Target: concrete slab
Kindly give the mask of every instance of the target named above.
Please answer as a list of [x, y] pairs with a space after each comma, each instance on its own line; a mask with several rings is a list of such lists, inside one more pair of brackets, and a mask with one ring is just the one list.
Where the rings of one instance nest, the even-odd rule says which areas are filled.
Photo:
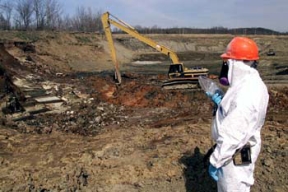
[[44, 97], [40, 97], [34, 98], [37, 102], [42, 103], [51, 103], [58, 102], [62, 102], [62, 101], [59, 97], [55, 96], [46, 96]]

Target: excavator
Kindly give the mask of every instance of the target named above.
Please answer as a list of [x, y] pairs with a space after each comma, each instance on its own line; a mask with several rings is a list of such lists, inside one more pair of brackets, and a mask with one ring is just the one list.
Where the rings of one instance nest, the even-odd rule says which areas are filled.
[[101, 19], [106, 38], [108, 42], [110, 49], [112, 60], [115, 66], [115, 77], [117, 84], [121, 84], [121, 76], [119, 68], [119, 62], [117, 58], [112, 35], [111, 26], [112, 25], [120, 29], [133, 37], [155, 49], [160, 52], [166, 55], [170, 58], [172, 62], [170, 65], [168, 72], [168, 80], [163, 83], [163, 87], [176, 87], [180, 87], [180, 89], [185, 88], [194, 88], [198, 86], [198, 76], [208, 76], [208, 69], [200, 67], [192, 68], [187, 68], [180, 62], [178, 57], [176, 53], [170, 49], [141, 34], [134, 28], [128, 24], [114, 16], [108, 12], [102, 13]]

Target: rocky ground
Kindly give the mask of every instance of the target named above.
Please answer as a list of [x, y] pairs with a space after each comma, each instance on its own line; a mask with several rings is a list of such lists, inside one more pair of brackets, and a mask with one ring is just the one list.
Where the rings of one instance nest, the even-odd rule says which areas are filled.
[[[113, 72], [108, 71], [107, 54], [105, 59], [105, 47], [99, 36], [98, 46], [92, 45], [80, 45], [87, 53], [79, 53], [79, 42], [69, 36], [71, 40], [69, 46], [78, 62], [70, 62], [62, 55], [72, 54], [64, 51], [61, 56], [55, 57], [55, 49], [47, 50], [47, 42], [38, 41], [26, 52], [13, 44], [3, 44], [1, 50], [2, 66], [15, 86], [13, 90], [24, 97], [20, 102], [26, 110], [12, 114], [2, 109], [0, 131], [0, 191], [72, 191], [127, 192], [190, 191], [201, 192], [216, 191], [216, 183], [207, 175], [207, 164], [204, 160], [204, 155], [212, 145], [210, 137], [210, 126], [212, 119], [212, 104], [201, 90], [168, 90], [161, 87], [165, 74], [151, 74], [151, 66], [142, 66], [135, 72], [128, 71], [135, 68], [135, 64], [126, 65], [123, 71], [123, 83], [119, 87], [113, 80]], [[270, 97], [268, 112], [265, 125], [262, 132], [262, 150], [256, 166], [255, 184], [250, 191], [272, 191], [283, 192], [288, 190], [287, 167], [288, 143], [287, 145], [288, 86], [267, 74], [267, 79]], [[78, 63], [90, 54], [87, 49], [98, 50], [98, 62], [102, 61], [103, 69], [93, 73], [77, 70]], [[277, 57], [273, 70], [277, 72], [287, 70], [286, 57]], [[5, 108], [8, 95], [2, 90], [6, 87], [2, 83], [1, 106]], [[264, 73], [272, 69], [269, 64], [269, 58], [264, 59], [264, 64], [268, 67], [258, 69]], [[55, 40], [60, 46], [65, 46], [62, 40], [54, 37], [49, 42], [54, 46]], [[207, 56], [201, 52], [206, 58], [198, 61], [203, 63], [212, 61], [215, 55]], [[40, 102], [44, 95], [50, 99], [56, 97], [60, 99], [48, 102]], [[148, 50], [141, 56], [137, 55], [134, 59], [147, 58]], [[153, 53], [149, 60], [159, 60], [159, 56]], [[130, 45], [125, 42], [121, 50]], [[82, 67], [91, 69], [90, 63]], [[77, 34], [78, 40], [85, 38]], [[66, 34], [60, 38], [68, 38]], [[162, 66], [156, 69], [162, 71]], [[53, 65], [48, 63], [55, 60]], [[76, 45], [77, 50], [72, 49]]]

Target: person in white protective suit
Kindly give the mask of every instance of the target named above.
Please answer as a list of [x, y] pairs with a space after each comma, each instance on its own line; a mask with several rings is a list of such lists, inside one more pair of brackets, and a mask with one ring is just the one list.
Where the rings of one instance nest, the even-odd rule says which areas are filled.
[[[218, 106], [216, 114], [212, 124], [212, 137], [216, 144], [214, 151], [210, 157], [209, 173], [213, 179], [217, 181], [217, 187], [219, 192], [248, 192], [253, 184], [254, 180], [253, 174], [256, 161], [260, 151], [261, 145], [261, 139], [260, 132], [265, 120], [266, 113], [269, 97], [266, 85], [263, 82], [256, 69], [258, 58], [258, 48], [255, 42], [251, 39], [244, 37], [234, 37], [228, 45], [225, 53], [220, 56], [223, 60], [223, 64], [220, 76], [220, 83], [229, 87], [225, 95], [210, 95], [211, 98]], [[237, 150], [241, 150], [246, 144], [250, 144], [250, 162], [241, 165], [237, 165], [233, 162], [232, 157]]]

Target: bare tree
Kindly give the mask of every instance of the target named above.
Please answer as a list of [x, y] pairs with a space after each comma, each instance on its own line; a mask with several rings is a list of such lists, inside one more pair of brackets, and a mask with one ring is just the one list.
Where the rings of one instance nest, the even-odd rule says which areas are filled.
[[58, 25], [58, 29], [63, 30], [71, 31], [73, 29], [72, 20], [69, 15], [65, 15], [65, 16], [60, 18]]
[[33, 0], [17, 0], [16, 4], [15, 5], [15, 12], [16, 10], [15, 21], [16, 27], [25, 29], [26, 30], [29, 28], [32, 23], [33, 9]]
[[0, 9], [1, 21], [0, 25], [1, 29], [8, 30], [11, 28], [11, 18], [13, 9], [13, 5], [10, 0], [9, 2], [8, 0], [6, 1], [1, 4], [0, 5]]
[[56, 1], [58, 0], [46, 0], [46, 17], [47, 15], [46, 22], [46, 27], [50, 29], [53, 29], [58, 27], [59, 25], [59, 21], [61, 21], [62, 8], [60, 4]]
[[33, 0], [33, 9], [35, 13], [36, 27], [36, 29], [40, 30], [44, 29], [45, 25], [46, 16], [46, 12], [45, 8], [46, 10], [45, 3], [46, 5], [45, 1], [47, 0]]
[[82, 6], [80, 7], [78, 7], [75, 15], [72, 19], [72, 27], [74, 30], [81, 31], [91, 32], [94, 31], [98, 31], [102, 29], [101, 16], [101, 11], [94, 13], [91, 8], [86, 8]]
[[73, 26], [73, 28], [79, 31], [85, 31], [85, 21], [87, 16], [85, 7], [82, 6], [77, 8], [76, 14], [72, 20]]
[[46, 29], [50, 29], [57, 28], [59, 27], [62, 20], [61, 17], [62, 12], [62, 8], [60, 4], [59, 4], [57, 0], [33, 0], [33, 8], [35, 15], [36, 24], [36, 28], [41, 30]]
[[94, 20], [95, 28], [96, 32], [98, 29], [98, 31], [102, 31], [103, 29], [101, 18], [103, 11], [100, 10], [98, 11], [97, 12], [94, 17], [95, 17]]

